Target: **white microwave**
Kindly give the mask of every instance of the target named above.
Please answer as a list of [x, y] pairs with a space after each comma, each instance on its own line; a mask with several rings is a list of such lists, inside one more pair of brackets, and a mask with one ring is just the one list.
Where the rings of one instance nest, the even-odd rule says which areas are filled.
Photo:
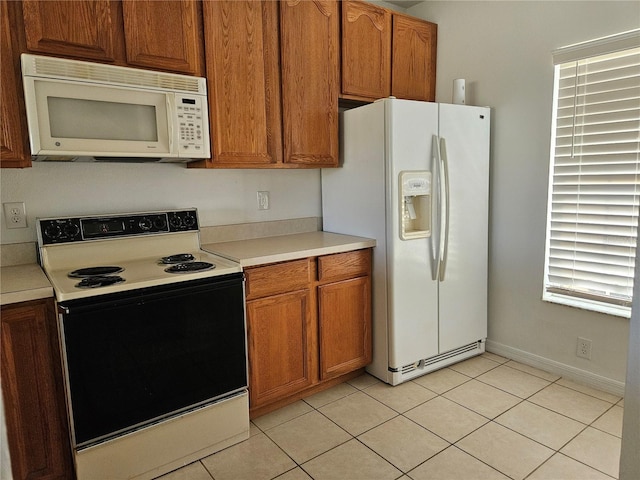
[[197, 77], [26, 54], [21, 55], [26, 111], [31, 152], [34, 160], [72, 161], [77, 160], [185, 162], [210, 157], [210, 149], [206, 79]]

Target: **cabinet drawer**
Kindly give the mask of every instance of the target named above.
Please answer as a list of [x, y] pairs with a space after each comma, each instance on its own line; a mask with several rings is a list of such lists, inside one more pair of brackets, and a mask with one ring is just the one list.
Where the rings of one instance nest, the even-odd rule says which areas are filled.
[[318, 281], [323, 282], [334, 281], [342, 279], [370, 274], [371, 266], [371, 249], [360, 250], [331, 255], [323, 256], [318, 258]]
[[246, 269], [245, 273], [247, 281], [246, 284], [246, 296], [247, 300], [282, 293], [289, 292], [309, 287], [310, 279], [310, 263], [309, 259], [303, 259], [287, 262]]

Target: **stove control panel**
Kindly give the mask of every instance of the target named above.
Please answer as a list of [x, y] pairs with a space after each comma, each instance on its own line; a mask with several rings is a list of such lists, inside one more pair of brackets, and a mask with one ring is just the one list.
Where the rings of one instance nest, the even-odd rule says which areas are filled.
[[45, 245], [76, 242], [120, 237], [146, 235], [173, 233], [189, 231], [198, 231], [197, 209], [193, 209], [162, 212], [153, 212], [118, 215], [103, 215], [91, 217], [74, 217], [37, 219], [37, 232], [40, 245]]

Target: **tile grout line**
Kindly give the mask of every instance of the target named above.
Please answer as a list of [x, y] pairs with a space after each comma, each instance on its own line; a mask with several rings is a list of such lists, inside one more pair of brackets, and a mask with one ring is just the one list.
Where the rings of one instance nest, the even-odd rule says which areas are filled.
[[[508, 476], [496, 468], [477, 458], [460, 448], [457, 444], [472, 433], [492, 422], [544, 447], [553, 452], [550, 456], [525, 477], [526, 479], [543, 465], [551, 458], [557, 454], [562, 455], [606, 475], [611, 478], [608, 474], [596, 468], [586, 464], [559, 451], [589, 427], [591, 427], [610, 436], [618, 438], [617, 436], [593, 426], [593, 423], [610, 411], [622, 400], [612, 402], [567, 386], [556, 383], [564, 377], [560, 377], [552, 381], [507, 365], [512, 360], [508, 360], [502, 363], [496, 362], [496, 366], [489, 369], [474, 376], [470, 376], [454, 369], [450, 370], [469, 378], [461, 383], [440, 393], [434, 391], [412, 379], [408, 381], [434, 394], [436, 396], [418, 404], [403, 412], [399, 411], [380, 400], [374, 397], [365, 390], [377, 384], [377, 381], [364, 387], [360, 388], [350, 384], [355, 390], [341, 397], [319, 406], [315, 407], [303, 400], [312, 410], [301, 414], [291, 418], [286, 421], [271, 428], [281, 425], [293, 420], [313, 411], [320, 413], [321, 415], [349, 435], [349, 439], [305, 461], [306, 463], [352, 440], [356, 441], [402, 473], [400, 476], [407, 475], [411, 471], [435, 457], [451, 447], [455, 448], [474, 458], [494, 470]], [[360, 440], [358, 436], [366, 433], [390, 421], [398, 418], [400, 416], [413, 423], [446, 442], [447, 446], [405, 473], [399, 468]], [[578, 433], [557, 449], [545, 445], [538, 441], [497, 422], [496, 419], [502, 415], [525, 402], [525, 401], [551, 412], [577, 422], [585, 426]], [[456, 404], [469, 411], [479, 415], [487, 420], [487, 422], [452, 443], [434, 432], [405, 416], [405, 414], [439, 397], [441, 397]], [[359, 392], [365, 393], [371, 399], [392, 410], [396, 415], [364, 431], [357, 435], [352, 434], [323, 413], [319, 409], [348, 397]], [[610, 404], [606, 410], [588, 424], [584, 423], [529, 400], [533, 396], [550, 386], [556, 384], [559, 386], [564, 387], [573, 391]], [[444, 396], [448, 392], [474, 379], [483, 384], [515, 397], [519, 400], [516, 404], [510, 407], [493, 418], [489, 418]], [[524, 398], [485, 382], [477, 378], [497, 368], [502, 365], [506, 366], [509, 368], [542, 380], [549, 383]], [[254, 424], [262, 434], [263, 433], [273, 442], [295, 463], [296, 467], [280, 474], [279, 477], [299, 466], [307, 475], [311, 476], [303, 467], [303, 466], [294, 460], [267, 434], [267, 429], [263, 429]]]
[[[608, 473], [560, 451], [590, 428], [613, 438], [621, 439], [618, 436], [593, 425], [617, 406], [624, 409], [620, 404], [624, 398], [618, 398], [614, 402], [560, 383], [564, 377], [557, 378], [553, 381], [507, 365], [512, 361], [508, 360], [502, 363], [491, 360], [497, 365], [474, 376], [450, 368], [450, 370], [466, 378], [463, 382], [439, 393], [416, 381], [421, 376], [406, 381], [422, 388], [436, 396], [424, 401], [421, 401], [407, 410], [399, 411], [375, 397], [366, 390], [382, 382], [374, 377], [374, 381], [360, 388], [347, 382], [354, 390], [341, 397], [316, 407], [307, 402], [305, 398], [300, 400], [311, 409], [263, 430], [251, 420], [251, 425], [257, 429], [256, 435], [262, 434], [280, 450], [295, 466], [271, 478], [277, 479], [298, 468], [312, 479], [313, 478], [303, 465], [354, 440], [401, 473], [398, 479], [410, 473], [452, 447], [509, 478], [513, 478], [490, 464], [476, 457], [459, 446], [461, 441], [491, 423], [510, 431], [551, 451], [551, 455], [522, 478], [525, 480], [529, 478], [552, 458], [558, 455], [576, 462], [604, 475], [608, 478], [615, 478]], [[405, 419], [445, 442], [445, 447], [406, 472], [367, 445], [359, 437], [399, 417]], [[349, 436], [345, 441], [300, 463], [295, 460], [270, 436], [269, 431], [313, 412], [316, 412]], [[557, 448], [546, 445], [497, 421], [502, 416], [525, 402], [578, 423], [582, 426], [579, 431], [563, 444]], [[483, 418], [486, 422], [459, 438], [455, 442], [451, 442], [405, 415], [439, 397], [453, 403]], [[363, 393], [370, 399], [389, 409], [395, 415], [356, 435], [353, 434], [319, 410], [331, 404], [349, 397], [359, 392]], [[553, 385], [567, 389], [607, 404], [606, 409], [591, 421], [586, 423], [534, 402], [531, 398]], [[515, 397], [519, 401], [492, 418], [486, 416], [445, 396], [449, 392], [471, 381], [475, 380], [484, 385]], [[544, 380], [548, 384], [525, 397], [521, 397], [478, 378], [496, 369], [502, 365], [530, 376]], [[211, 479], [216, 479], [202, 461], [197, 461]]]
[[[474, 377], [470, 377], [470, 380], [474, 379], [484, 384], [520, 399], [520, 401], [500, 414], [493, 418], [489, 418], [479, 413], [444, 396], [445, 393], [469, 382], [466, 381], [450, 389], [445, 391], [441, 394], [436, 394], [456, 404], [488, 419], [488, 422], [470, 432], [456, 441], [456, 442], [449, 445], [455, 447], [479, 461], [508, 477], [510, 476], [477, 458], [458, 446], [457, 443], [481, 428], [492, 422], [542, 446], [552, 451], [552, 454], [524, 478], [527, 478], [531, 475], [555, 455], [558, 454], [562, 455], [606, 475], [610, 477], [607, 473], [603, 472], [599, 469], [578, 460], [565, 454], [560, 451], [563, 448], [588, 428], [590, 427], [602, 432], [611, 436], [616, 437], [608, 432], [603, 431], [593, 426], [593, 423], [604, 415], [620, 402], [620, 399], [613, 403], [593, 395], [559, 384], [556, 386], [561, 386], [569, 389], [575, 392], [583, 394], [595, 399], [612, 404], [605, 411], [588, 424], [584, 424], [584, 423], [538, 404], [537, 404], [528, 400], [538, 393], [562, 379], [564, 377], [560, 377], [552, 381], [521, 370], [510, 367], [507, 366], [510, 360], [479, 374]], [[507, 426], [501, 424], [496, 421], [497, 418], [525, 402], [528, 401], [532, 404], [549, 411], [584, 425], [585, 426], [581, 430], [558, 449], [553, 448], [523, 434]], [[545, 386], [523, 398], [494, 385], [485, 382], [479, 379], [479, 377], [503, 365], [525, 374], [541, 379], [549, 383]], [[450, 369], [468, 377], [468, 375], [452, 368]], [[426, 463], [430, 459], [428, 459], [421, 463]], [[415, 408], [427, 402], [423, 402], [423, 403], [413, 408]], [[433, 432], [427, 429], [431, 433], [437, 435]]]

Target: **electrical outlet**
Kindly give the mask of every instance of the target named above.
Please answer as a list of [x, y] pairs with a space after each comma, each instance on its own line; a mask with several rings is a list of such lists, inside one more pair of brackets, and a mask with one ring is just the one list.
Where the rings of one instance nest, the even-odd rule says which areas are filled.
[[577, 350], [576, 355], [579, 357], [591, 360], [592, 341], [578, 336], [577, 343]]
[[6, 225], [8, 229], [21, 228], [27, 228], [26, 219], [26, 213], [25, 206], [24, 202], [14, 202], [10, 203], [3, 203]]
[[258, 191], [257, 194], [257, 198], [258, 210], [267, 210], [270, 208], [270, 204], [269, 191]]

